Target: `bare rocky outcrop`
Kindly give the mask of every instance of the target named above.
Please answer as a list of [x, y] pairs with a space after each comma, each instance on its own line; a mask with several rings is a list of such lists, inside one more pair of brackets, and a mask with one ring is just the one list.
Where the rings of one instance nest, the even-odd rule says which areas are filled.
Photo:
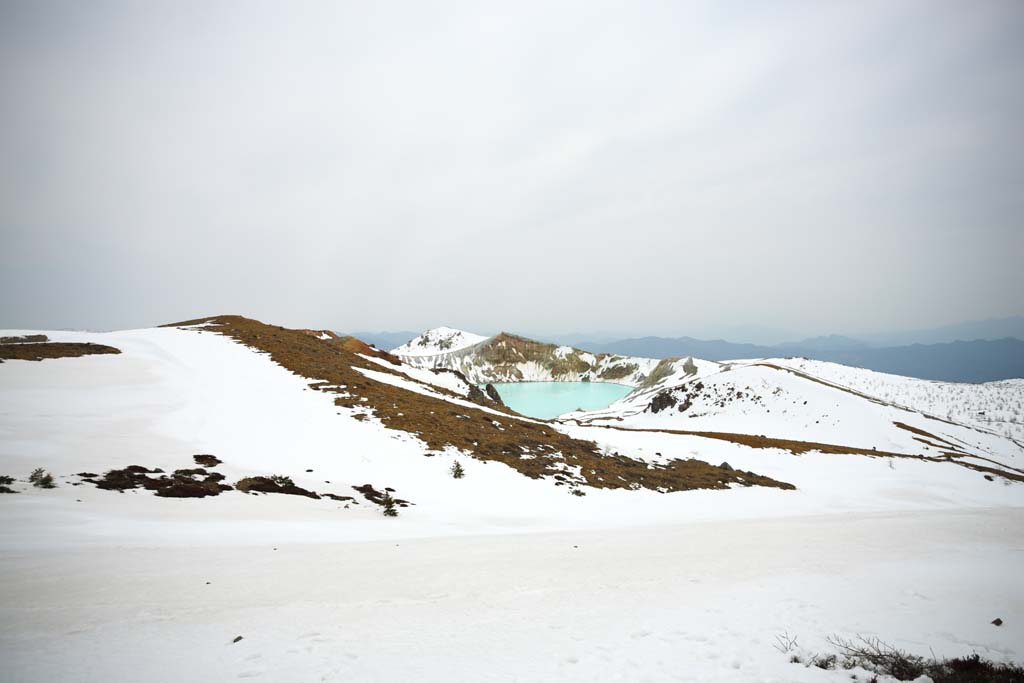
[[671, 391], [661, 391], [653, 398], [648, 407], [649, 411], [655, 414], [675, 406], [678, 402]]

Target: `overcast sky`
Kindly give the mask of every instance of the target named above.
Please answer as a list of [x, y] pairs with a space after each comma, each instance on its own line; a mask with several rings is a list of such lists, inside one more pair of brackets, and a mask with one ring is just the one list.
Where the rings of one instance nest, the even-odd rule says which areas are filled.
[[362, 329], [417, 329], [444, 324], [475, 330], [578, 331], [706, 335], [737, 326], [776, 327], [808, 334], [913, 328], [1024, 312], [1024, 2], [636, 2], [361, 3], [9, 2], [0, 2], [0, 327], [121, 329], [221, 313], [238, 313], [285, 325]]

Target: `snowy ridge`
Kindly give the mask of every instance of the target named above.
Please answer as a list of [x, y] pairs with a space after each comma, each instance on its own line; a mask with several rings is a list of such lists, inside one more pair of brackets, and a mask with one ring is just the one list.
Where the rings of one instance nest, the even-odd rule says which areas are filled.
[[[392, 351], [406, 363], [421, 368], [446, 368], [459, 371], [471, 381], [478, 383], [550, 381], [577, 381], [612, 382], [638, 388], [664, 376], [673, 376], [679, 373], [684, 360], [666, 360], [591, 353], [567, 346], [556, 346], [505, 333], [482, 339], [462, 347], [430, 353], [407, 353], [405, 345]], [[468, 332], [448, 331], [459, 333], [459, 339], [467, 339]], [[703, 368], [717, 365], [701, 361]], [[421, 338], [431, 336], [434, 330], [424, 334]]]
[[394, 355], [411, 357], [430, 356], [460, 350], [479, 343], [487, 339], [487, 337], [457, 329], [442, 326], [429, 330], [391, 351]]
[[796, 358], [772, 359], [768, 362], [801, 371], [897, 405], [902, 405], [921, 412], [992, 431], [1024, 443], [1024, 379], [1013, 379], [974, 384], [945, 382], [898, 376], [827, 362]]
[[[958, 423], [911, 404], [921, 396], [905, 389], [921, 381], [825, 363], [769, 360], [723, 363], [717, 370], [706, 366], [679, 382], [676, 374], [651, 388], [634, 392], [606, 409], [563, 416], [562, 421], [583, 425], [598, 425], [634, 429], [748, 434], [776, 439], [830, 444], [909, 455], [941, 456], [952, 452], [969, 462], [990, 464], [993, 459], [1009, 471], [1024, 472], [1024, 446], [985, 426], [970, 422]], [[886, 396], [899, 395], [902, 404], [831, 382], [833, 377], [874, 390]], [[983, 385], [958, 385], [959, 393], [990, 391]], [[1000, 393], [1024, 390], [1024, 383], [998, 386]], [[812, 375], [808, 370], [825, 370], [828, 378]]]

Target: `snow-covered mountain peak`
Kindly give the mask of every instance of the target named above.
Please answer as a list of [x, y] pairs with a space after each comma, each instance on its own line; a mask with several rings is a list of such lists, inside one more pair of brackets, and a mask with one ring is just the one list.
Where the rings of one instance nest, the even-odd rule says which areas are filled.
[[393, 354], [401, 356], [431, 356], [460, 350], [486, 340], [488, 337], [457, 329], [443, 326], [428, 330], [415, 338], [392, 350]]

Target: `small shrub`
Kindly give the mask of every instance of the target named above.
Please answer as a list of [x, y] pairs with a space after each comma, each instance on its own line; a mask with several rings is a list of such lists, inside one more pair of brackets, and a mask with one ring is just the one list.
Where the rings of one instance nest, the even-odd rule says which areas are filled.
[[[848, 640], [833, 636], [827, 639], [832, 646], [839, 650], [844, 668], [860, 667], [878, 675], [885, 675], [901, 681], [911, 681], [923, 675], [937, 683], [1024, 683], [1024, 668], [1011, 663], [997, 663], [981, 659], [978, 654], [952, 659], [929, 659], [908, 653], [873, 637], [858, 636], [855, 640]], [[819, 656], [812, 661], [816, 663], [825, 659]], [[834, 661], [835, 655], [829, 655]]]
[[380, 504], [383, 509], [383, 516], [394, 517], [398, 516], [398, 512], [394, 498], [389, 493], [385, 493], [381, 500]]
[[7, 486], [14, 483], [14, 478], [9, 476], [4, 475], [0, 475], [0, 493], [16, 493], [16, 491]]
[[452, 477], [456, 479], [462, 479], [465, 475], [464, 469], [459, 461], [456, 460], [451, 466], [450, 470]]
[[53, 476], [43, 468], [37, 468], [29, 475], [29, 480], [35, 487], [47, 489], [51, 489], [56, 487]]
[[289, 476], [276, 474], [270, 476], [269, 479], [275, 483], [280, 486], [295, 486], [293, 481]]
[[810, 664], [818, 668], [825, 670], [831, 670], [836, 668], [838, 657], [834, 654], [830, 654], [828, 655], [817, 655], [812, 658], [809, 663]]

